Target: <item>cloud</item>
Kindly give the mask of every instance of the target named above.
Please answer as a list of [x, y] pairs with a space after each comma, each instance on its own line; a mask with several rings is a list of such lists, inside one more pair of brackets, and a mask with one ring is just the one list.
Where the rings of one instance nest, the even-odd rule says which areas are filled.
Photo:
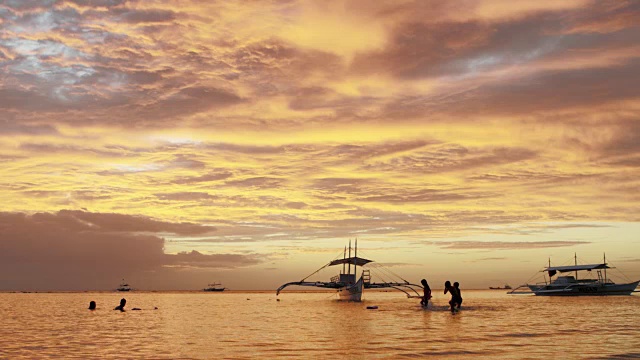
[[444, 145], [389, 159], [384, 162], [374, 162], [364, 167], [372, 170], [389, 171], [415, 172], [422, 173], [455, 171], [494, 166], [528, 160], [535, 158], [537, 154], [534, 150], [523, 148], [490, 148], [470, 149], [457, 145]]
[[194, 184], [206, 182], [218, 181], [227, 179], [233, 176], [232, 172], [225, 170], [219, 170], [221, 171], [216, 171], [206, 174], [198, 176], [186, 177], [181, 177], [171, 180], [172, 183], [177, 184]]
[[263, 176], [258, 177], [251, 177], [244, 179], [233, 180], [225, 182], [225, 185], [230, 186], [237, 187], [260, 188], [278, 188], [282, 186], [286, 181], [285, 179]]
[[148, 23], [167, 22], [172, 21], [176, 19], [176, 13], [170, 10], [151, 9], [147, 10], [119, 9], [114, 12], [118, 20], [127, 23], [131, 23], [135, 24], [140, 23]]
[[444, 249], [465, 250], [480, 250], [484, 249], [497, 250], [524, 249], [552, 248], [559, 247], [568, 247], [578, 245], [589, 244], [589, 241], [520, 241], [516, 242], [500, 241], [439, 241], [434, 243], [437, 246]]
[[177, 192], [175, 193], [154, 194], [155, 196], [162, 200], [179, 201], [192, 201], [205, 200], [216, 199], [217, 197], [209, 194], [205, 192]]
[[[158, 255], [151, 270], [181, 284], [177, 271], [196, 272], [188, 262], [203, 259], [224, 243], [236, 250], [259, 243], [311, 242], [356, 236], [419, 242], [426, 238], [444, 240], [477, 234], [534, 235], [577, 232], [595, 223], [639, 220], [636, 168], [640, 163], [637, 75], [640, 71], [639, 6], [636, 1], [472, 1], [454, 2], [337, 0], [328, 5], [303, 1], [239, 2], [144, 0], [0, 0], [0, 164], [0, 197], [5, 211], [30, 212], [30, 222], [42, 219], [83, 232], [139, 239], [170, 238], [164, 245], [172, 252], [185, 252], [180, 259]], [[81, 208], [99, 211], [98, 215], [64, 212]], [[215, 250], [230, 255], [252, 254]]]
[[162, 222], [139, 216], [64, 210], [56, 213], [38, 213], [31, 215], [20, 213], [0, 213], [0, 277], [3, 289], [38, 289], [42, 290], [61, 289], [76, 290], [113, 288], [121, 278], [156, 272], [169, 276], [176, 276], [170, 273], [187, 269], [209, 269], [232, 268], [254, 265], [263, 261], [263, 257], [253, 254], [205, 254], [195, 251], [168, 254], [164, 252], [165, 240], [157, 234], [172, 233], [186, 235], [193, 235], [211, 231], [210, 227], [191, 224]]
[[10, 124], [4, 124], [0, 129], [0, 134], [7, 135], [55, 135], [59, 134], [58, 130], [54, 126], [42, 124], [43, 125], [30, 125], [14, 124], [8, 123]]
[[202, 268], [234, 268], [242, 266], [256, 265], [264, 261], [262, 257], [254, 255], [228, 254], [215, 254], [207, 255], [193, 250], [190, 252], [182, 252], [171, 255], [166, 255], [167, 264], [165, 266], [193, 267]]
[[497, 196], [497, 194], [485, 193], [469, 193], [465, 194], [461, 193], [456, 193], [452, 191], [445, 191], [429, 189], [423, 189], [425, 190], [409, 191], [403, 191], [398, 194], [374, 195], [361, 197], [360, 200], [365, 201], [396, 203], [431, 202], [447, 202], [465, 200], [478, 199]]

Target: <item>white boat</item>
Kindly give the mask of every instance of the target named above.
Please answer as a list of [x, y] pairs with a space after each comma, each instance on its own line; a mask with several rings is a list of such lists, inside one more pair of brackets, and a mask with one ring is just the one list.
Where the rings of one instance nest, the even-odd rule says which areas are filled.
[[223, 288], [221, 283], [214, 283], [216, 282], [210, 284], [209, 283], [207, 287], [203, 289], [203, 291], [208, 292], [221, 292], [227, 290], [224, 286]]
[[[548, 281], [545, 276], [545, 283], [529, 284], [522, 285], [508, 293], [513, 294], [533, 293], [538, 296], [583, 296], [606, 295], [630, 295], [637, 287], [640, 281], [617, 284], [607, 277], [607, 269], [612, 269], [606, 262], [606, 256], [603, 263], [579, 265], [577, 263], [577, 257], [574, 257], [574, 265], [564, 266], [549, 266], [541, 271], [548, 273]], [[596, 273], [597, 279], [583, 277], [579, 279], [578, 274], [581, 271], [592, 272], [594, 269]], [[560, 275], [553, 279], [556, 274], [572, 273], [573, 271], [574, 275]], [[529, 288], [529, 292], [517, 291], [522, 288]]]
[[[358, 267], [362, 267], [374, 261], [357, 256], [357, 239], [356, 239], [353, 258], [351, 255], [351, 240], [349, 243], [347, 258], [347, 248], [345, 248], [342, 259], [335, 259], [300, 281], [286, 283], [277, 289], [276, 296], [285, 288], [291, 285], [335, 289], [340, 300], [353, 301], [358, 302], [362, 300], [362, 296], [365, 289], [370, 289], [393, 288], [402, 291], [409, 297], [421, 297], [421, 294], [416, 291], [416, 289], [422, 289], [421, 285], [412, 284], [405, 280], [400, 278], [403, 281], [393, 282], [381, 282], [379, 283], [371, 282], [371, 274], [369, 269], [363, 269], [358, 279]], [[331, 278], [329, 282], [317, 281], [305, 281], [310, 277], [326, 267], [342, 265], [342, 271], [337, 275]]]
[[122, 292], [126, 292], [131, 291], [130, 285], [126, 283], [123, 279], [119, 286], [116, 290]]

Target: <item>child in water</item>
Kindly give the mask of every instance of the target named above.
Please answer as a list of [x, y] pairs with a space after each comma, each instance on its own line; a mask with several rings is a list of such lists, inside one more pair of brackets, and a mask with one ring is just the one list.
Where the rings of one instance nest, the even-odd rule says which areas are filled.
[[451, 285], [450, 281], [446, 281], [445, 284], [444, 294], [450, 293], [452, 297], [450, 301], [449, 300], [450, 309], [452, 314], [455, 313], [456, 309], [456, 305], [458, 304], [459, 295], [458, 291], [455, 287]]
[[423, 297], [421, 301], [421, 306], [426, 307], [427, 307], [432, 296], [431, 294], [431, 290], [426, 280], [427, 279], [423, 279], [422, 278], [421, 283], [423, 285], [424, 293]]
[[459, 310], [461, 306], [462, 302], [462, 298], [461, 293], [458, 282], [454, 282], [453, 286], [456, 290], [457, 291], [456, 308]]

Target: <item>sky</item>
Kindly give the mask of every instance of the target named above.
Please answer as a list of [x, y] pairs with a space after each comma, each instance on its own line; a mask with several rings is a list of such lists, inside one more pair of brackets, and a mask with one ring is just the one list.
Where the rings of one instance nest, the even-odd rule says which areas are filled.
[[[199, 289], [216, 280], [233, 290], [274, 289], [284, 282], [299, 280], [341, 254], [348, 241], [358, 239], [359, 254], [374, 260], [413, 283], [425, 278], [435, 287], [450, 279], [467, 288], [522, 284], [547, 264], [566, 265], [577, 259], [587, 263], [606, 260], [635, 281], [640, 275], [640, 1], [502, 1], [373, 1], [37, 0], [0, 0], [0, 290], [110, 290], [124, 278], [133, 288], [150, 290]], [[340, 270], [332, 268], [315, 279], [327, 280]]]

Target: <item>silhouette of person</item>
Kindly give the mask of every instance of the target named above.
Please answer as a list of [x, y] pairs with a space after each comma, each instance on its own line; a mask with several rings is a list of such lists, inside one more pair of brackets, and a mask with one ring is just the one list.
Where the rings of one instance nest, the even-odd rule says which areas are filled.
[[450, 281], [446, 281], [445, 284], [444, 294], [447, 294], [448, 291], [452, 296], [450, 302], [449, 300], [450, 309], [452, 314], [456, 311], [455, 306], [457, 305], [458, 301], [458, 295], [457, 290], [456, 288], [452, 286]]
[[123, 297], [120, 301], [120, 305], [113, 309], [116, 310], [120, 310], [121, 312], [125, 312], [124, 307], [126, 303], [126, 299], [124, 298]]
[[457, 300], [456, 298], [457, 304], [457, 309], [460, 309], [462, 302], [461, 292], [459, 288], [459, 284], [458, 282], [454, 282], [453, 287], [456, 289], [457, 293]]
[[90, 301], [89, 308], [87, 309], [91, 310], [95, 310], [96, 308], [96, 302], [94, 301]]
[[423, 306], [427, 306], [429, 301], [430, 300], [432, 296], [431, 294], [431, 290], [426, 280], [427, 279], [422, 279], [421, 282], [422, 286], [423, 284], [424, 293], [423, 297], [421, 301], [421, 305]]

